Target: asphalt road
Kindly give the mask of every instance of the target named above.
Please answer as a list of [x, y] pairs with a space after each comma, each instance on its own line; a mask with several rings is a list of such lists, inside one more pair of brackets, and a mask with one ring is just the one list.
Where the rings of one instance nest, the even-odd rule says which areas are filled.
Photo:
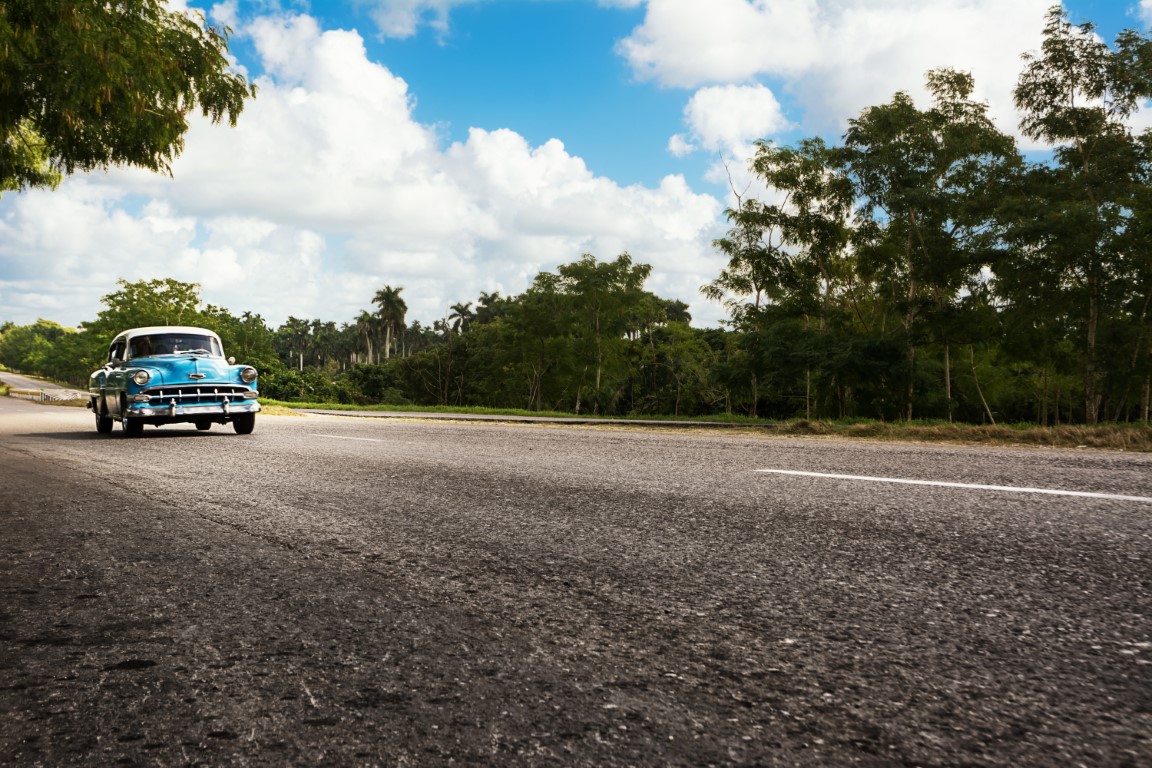
[[26, 376], [5, 371], [0, 374], [0, 382], [5, 383], [15, 388], [22, 389], [39, 389], [48, 390], [67, 389], [60, 385], [40, 379]]
[[[699, 432], [310, 417], [260, 417], [251, 437], [178, 425], [133, 439], [95, 434], [88, 411], [0, 400], [0, 765], [670, 765], [1147, 766], [1152, 760], [1152, 456], [1123, 453], [889, 444]], [[935, 481], [990, 487], [915, 485], [826, 475]], [[1101, 496], [1014, 493], [995, 486], [1093, 493]]]

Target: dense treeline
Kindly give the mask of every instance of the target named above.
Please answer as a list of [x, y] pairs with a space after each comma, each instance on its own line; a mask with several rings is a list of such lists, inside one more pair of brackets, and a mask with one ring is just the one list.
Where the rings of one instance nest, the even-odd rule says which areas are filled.
[[1125, 30], [1111, 46], [1097, 39], [1090, 24], [1072, 25], [1059, 7], [1050, 11], [1042, 50], [1028, 57], [1014, 92], [1024, 135], [1053, 149], [1039, 161], [1031, 160], [990, 121], [968, 74], [943, 69], [927, 74], [932, 105], [920, 110], [905, 92], [860, 113], [836, 146], [811, 138], [786, 147], [761, 142], [750, 167], [771, 193], [763, 200], [737, 198], [727, 234], [715, 243], [728, 264], [702, 291], [728, 308], [726, 329], [692, 329], [685, 304], [659, 298], [643, 288], [651, 269], [625, 254], [605, 263], [590, 255], [538, 276], [524, 293], [511, 297], [484, 293], [428, 326], [407, 322], [401, 287], [384, 286], [361, 315], [344, 324], [292, 318], [274, 331], [257, 315], [201, 306], [197, 287], [169, 280], [128, 284], [103, 299], [107, 308], [79, 334], [48, 322], [2, 329], [0, 363], [82, 384], [112, 334], [133, 324], [178, 323], [205, 325], [220, 332], [230, 353], [261, 368], [263, 394], [286, 400], [492, 406], [613, 414], [703, 414], [729, 412], [778, 417], [1034, 421], [1045, 423], [1149, 420], [1152, 375], [1152, 131], [1135, 136], [1125, 123], [1140, 102], [1152, 97], [1152, 40]]

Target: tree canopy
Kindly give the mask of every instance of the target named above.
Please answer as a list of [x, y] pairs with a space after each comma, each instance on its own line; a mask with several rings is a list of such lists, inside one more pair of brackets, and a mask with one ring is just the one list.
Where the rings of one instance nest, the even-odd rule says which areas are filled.
[[122, 165], [139, 166], [155, 172], [170, 173], [171, 163], [181, 153], [190, 113], [197, 108], [214, 123], [227, 118], [233, 126], [247, 99], [255, 95], [255, 88], [243, 76], [230, 70], [227, 55], [228, 29], [209, 26], [198, 13], [173, 11], [164, 0], [0, 0], [0, 191], [56, 185], [63, 174]]
[[730, 312], [725, 329], [693, 329], [684, 303], [661, 298], [644, 288], [653, 270], [625, 252], [606, 262], [589, 253], [567, 264], [568, 254], [540, 254], [558, 268], [539, 273], [521, 295], [482, 294], [474, 301], [455, 301], [430, 326], [408, 321], [402, 286], [381, 286], [368, 309], [344, 323], [293, 317], [274, 330], [257, 315], [201, 306], [198, 286], [161, 280], [122, 284], [103, 300], [107, 308], [80, 333], [43, 319], [32, 326], [0, 326], [0, 364], [82, 383], [112, 334], [132, 325], [181, 322], [206, 325], [222, 334], [227, 350], [260, 369], [262, 394], [294, 401], [506, 407], [619, 415], [724, 413], [779, 418], [942, 419], [985, 423], [1143, 421], [1152, 417], [1152, 130], [1136, 135], [1126, 117], [1152, 93], [1152, 40], [1127, 30], [1110, 46], [1056, 7], [1050, 13], [1042, 50], [1027, 57], [1015, 93], [1025, 134], [1053, 146], [1050, 155], [1031, 161], [992, 123], [968, 73], [942, 69], [926, 74], [930, 103], [921, 106], [903, 90], [851, 120], [840, 143], [810, 137], [788, 147], [760, 141], [749, 167], [769, 193], [767, 202], [738, 196], [728, 215], [730, 230], [713, 244], [727, 263], [701, 291]]

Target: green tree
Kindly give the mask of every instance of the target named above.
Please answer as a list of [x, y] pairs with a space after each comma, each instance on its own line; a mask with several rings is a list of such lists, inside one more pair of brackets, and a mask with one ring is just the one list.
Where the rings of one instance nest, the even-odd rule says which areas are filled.
[[246, 310], [238, 317], [233, 316], [226, 310], [210, 306], [206, 312], [215, 317], [212, 328], [221, 336], [226, 354], [236, 357], [237, 361], [255, 365], [254, 361], [259, 361], [264, 367], [275, 358], [274, 335], [261, 316]]
[[87, 331], [98, 338], [98, 344], [106, 345], [116, 333], [132, 328], [159, 325], [179, 325], [202, 326], [212, 328], [213, 322], [206, 313], [200, 295], [201, 285], [193, 283], [186, 283], [169, 278], [132, 282], [122, 279], [117, 281], [119, 289], [100, 298], [106, 309], [99, 312], [96, 321], [84, 324]]
[[0, 339], [0, 364], [17, 371], [46, 374], [42, 362], [51, 348], [69, 331], [57, 323], [40, 318], [36, 323], [26, 326], [8, 326]]
[[404, 327], [407, 306], [400, 294], [404, 288], [385, 285], [382, 289], [378, 290], [371, 301], [379, 307], [377, 317], [382, 324], [385, 332], [385, 338], [383, 347], [385, 359], [389, 359], [393, 341], [398, 331]]
[[1133, 213], [1120, 242], [1132, 271], [1131, 292], [1126, 308], [1130, 329], [1127, 340], [1129, 346], [1125, 357], [1131, 360], [1130, 373], [1139, 391], [1138, 418], [1148, 423], [1152, 414], [1152, 132], [1146, 130], [1140, 138], [1140, 162], [1139, 183], [1132, 187], [1130, 195], [1125, 205]]
[[[897, 93], [891, 103], [866, 109], [849, 123], [843, 153], [844, 163], [860, 197], [856, 240], [863, 277], [875, 280], [901, 321], [906, 362], [902, 417], [912, 419], [917, 348], [934, 337], [948, 360], [949, 341], [942, 326], [933, 327], [929, 320], [943, 316], [938, 309], [957, 306], [964, 289], [979, 279], [982, 268], [995, 260], [996, 231], [990, 230], [990, 193], [1019, 163], [1013, 141], [998, 130], [987, 116], [987, 104], [972, 100], [973, 78], [965, 73], [942, 69], [928, 72], [927, 84], [935, 102], [928, 110], [919, 110], [907, 93]], [[945, 365], [945, 389], [951, 391], [951, 370]]]
[[713, 362], [713, 353], [700, 333], [682, 322], [668, 322], [653, 330], [638, 348], [638, 365], [645, 371], [643, 391], [634, 409], [640, 412], [679, 415], [686, 412], [699, 412], [708, 401], [715, 398], [710, 372]]
[[164, 0], [0, 0], [0, 191], [55, 185], [62, 174], [129, 164], [165, 174], [182, 150], [189, 112], [197, 108], [215, 123], [226, 117], [233, 126], [246, 100], [256, 92], [243, 76], [230, 70], [227, 55], [228, 30], [207, 26], [198, 14], [173, 11]]
[[561, 398], [574, 366], [572, 337], [574, 321], [570, 303], [558, 288], [559, 277], [552, 273], [539, 273], [526, 293], [508, 303], [505, 320], [508, 328], [508, 360], [506, 369], [510, 377], [519, 382], [522, 401], [530, 410], [544, 410], [546, 404], [551, 408], [559, 408]]
[[338, 369], [339, 365], [338, 360], [340, 341], [340, 333], [335, 322], [316, 319], [311, 324], [311, 334], [312, 342], [310, 350], [316, 366], [320, 368], [327, 368]]
[[765, 229], [776, 228], [783, 249], [775, 271], [777, 282], [785, 292], [780, 297], [804, 314], [818, 316], [823, 325], [840, 293], [846, 278], [845, 257], [851, 231], [848, 221], [855, 192], [849, 178], [836, 167], [837, 153], [819, 139], [802, 140], [796, 147], [777, 147], [761, 141], [751, 165], [753, 172], [770, 188], [783, 194], [782, 200], [771, 205], [757, 204], [736, 215], [755, 217]]
[[1133, 268], [1123, 242], [1137, 212], [1130, 206], [1136, 186], [1143, 184], [1141, 148], [1125, 122], [1142, 100], [1152, 97], [1152, 40], [1131, 30], [1121, 31], [1113, 48], [1099, 38], [1092, 23], [1073, 25], [1060, 5], [1050, 9], [1040, 53], [1028, 55], [1014, 93], [1024, 135], [1054, 145], [1054, 165], [1033, 169], [1028, 197], [1033, 204], [1017, 218], [1013, 233], [1028, 267], [1005, 272], [1005, 287], [1014, 302], [1025, 301], [1037, 285], [1058, 286], [1060, 304], [1076, 314], [1083, 353], [1083, 390], [1085, 421], [1097, 423], [1103, 399], [1098, 343], [1101, 326], [1120, 316], [1131, 295]]
[[305, 357], [312, 345], [312, 322], [308, 320], [289, 316], [285, 323], [277, 330], [276, 336], [282, 351], [287, 356], [290, 366], [294, 361], [298, 371], [303, 372]]
[[[574, 339], [576, 355], [582, 360], [581, 374], [577, 387], [575, 412], [580, 413], [584, 390], [591, 384], [594, 413], [598, 413], [609, 405], [611, 397], [605, 376], [606, 372], [615, 375], [614, 386], [622, 377], [619, 367], [624, 360], [625, 338], [631, 309], [644, 298], [643, 284], [651, 272], [651, 265], [633, 263], [629, 254], [625, 252], [611, 262], [599, 262], [591, 255], [585, 254], [579, 261], [559, 266], [556, 287], [569, 298], [574, 318]], [[586, 383], [584, 376], [591, 368], [592, 380]]]
[[743, 314], [757, 310], [768, 301], [779, 298], [780, 276], [787, 258], [777, 220], [765, 213], [763, 204], [754, 199], [738, 199], [736, 208], [727, 209], [726, 215], [732, 226], [724, 238], [714, 240], [713, 245], [729, 259], [718, 277], [700, 288], [703, 295], [724, 305], [735, 324], [741, 325]]
[[[788, 257], [777, 217], [768, 212], [760, 201], [737, 196], [737, 207], [728, 209], [726, 215], [733, 227], [722, 237], [712, 243], [728, 260], [720, 275], [700, 289], [704, 296], [723, 305], [729, 313], [732, 328], [742, 334], [756, 334], [761, 331], [762, 309], [767, 303], [781, 299], [783, 295], [781, 287]], [[757, 417], [762, 373], [756, 356], [740, 354], [728, 357], [728, 373], [744, 365], [750, 392], [748, 413]], [[731, 386], [730, 391], [739, 389]]]
[[354, 327], [359, 338], [363, 343], [365, 356], [362, 362], [370, 364], [377, 362], [374, 356], [375, 342], [378, 336], [378, 319], [372, 314], [363, 309], [355, 320]]
[[501, 297], [497, 290], [491, 293], [482, 292], [477, 302], [477, 308], [475, 314], [474, 322], [480, 324], [489, 323], [506, 314], [509, 299]]
[[[806, 417], [811, 417], [814, 398], [813, 384], [827, 360], [812, 353], [813, 340], [808, 337], [813, 333], [827, 335], [840, 325], [833, 317], [845, 311], [842, 303], [853, 298], [848, 246], [852, 230], [848, 222], [855, 193], [851, 181], [837, 166], [837, 152], [818, 139], [807, 139], [792, 147], [779, 148], [761, 141], [751, 167], [767, 186], [783, 195], [778, 203], [745, 207], [740, 216], [758, 216], [764, 227], [778, 232], [782, 247], [776, 270], [777, 288], [775, 294], [783, 312], [776, 314], [787, 322], [791, 318], [800, 318], [800, 332], [786, 334], [782, 340], [791, 340], [797, 348], [785, 354], [803, 367], [804, 411]], [[831, 383], [838, 387], [834, 374]]]
[[453, 304], [450, 308], [448, 319], [454, 333], [464, 333], [468, 331], [474, 321], [476, 316], [471, 307], [471, 302]]

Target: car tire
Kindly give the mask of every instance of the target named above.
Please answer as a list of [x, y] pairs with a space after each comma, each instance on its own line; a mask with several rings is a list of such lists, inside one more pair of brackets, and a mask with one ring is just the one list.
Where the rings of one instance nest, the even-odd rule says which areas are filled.
[[248, 413], [235, 416], [232, 421], [234, 429], [237, 434], [245, 435], [253, 433], [255, 423], [255, 413]]
[[101, 434], [108, 434], [112, 432], [114, 425], [114, 420], [103, 411], [98, 403], [95, 412], [95, 421], [96, 431]]
[[141, 421], [127, 418], [126, 414], [128, 409], [127, 399], [121, 396], [121, 424], [123, 433], [127, 437], [139, 437], [143, 432], [144, 425]]
[[212, 425], [211, 421], [199, 421], [195, 423], [196, 429], [200, 431], [207, 431], [211, 429]]

